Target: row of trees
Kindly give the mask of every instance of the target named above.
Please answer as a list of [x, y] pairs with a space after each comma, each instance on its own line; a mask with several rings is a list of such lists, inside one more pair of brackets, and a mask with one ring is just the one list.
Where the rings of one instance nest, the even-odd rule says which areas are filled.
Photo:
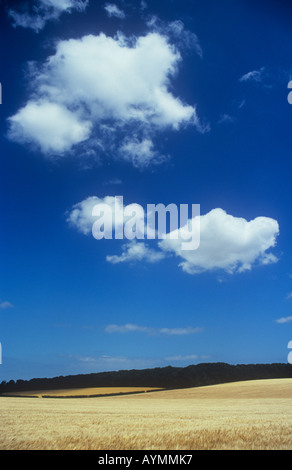
[[224, 363], [204, 363], [185, 367], [169, 367], [138, 370], [126, 370], [79, 375], [63, 376], [51, 378], [37, 378], [29, 380], [20, 380], [7, 382], [3, 381], [0, 385], [0, 394], [11, 392], [38, 390], [69, 389], [74, 388], [103, 387], [128, 387], [132, 386], [139, 387], [176, 388], [183, 388], [217, 384], [236, 381], [278, 378], [292, 378], [292, 364], [264, 364], [232, 365]]

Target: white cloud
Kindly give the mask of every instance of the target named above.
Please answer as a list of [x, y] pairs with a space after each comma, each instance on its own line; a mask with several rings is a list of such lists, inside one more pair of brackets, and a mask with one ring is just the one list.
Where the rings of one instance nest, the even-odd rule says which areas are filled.
[[109, 17], [116, 17], [120, 19], [124, 19], [126, 16], [124, 12], [115, 4], [109, 3], [107, 3], [104, 7]]
[[88, 138], [91, 130], [91, 122], [78, 119], [78, 114], [70, 111], [61, 104], [54, 103], [46, 100], [41, 101], [30, 101], [13, 116], [9, 118], [10, 126], [8, 136], [13, 140], [22, 143], [30, 143], [40, 148], [44, 154], [49, 154], [57, 152], [59, 155], [70, 150], [72, 146], [84, 141]]
[[[85, 235], [92, 233], [93, 225], [96, 219], [92, 214], [93, 207], [97, 204], [107, 204], [111, 209], [111, 214], [104, 214], [104, 223], [108, 226], [111, 233], [116, 229], [124, 231], [124, 238], [129, 238], [126, 232], [126, 226], [132, 218], [137, 225], [137, 235], [132, 240], [124, 244], [120, 255], [107, 255], [106, 260], [113, 264], [142, 261], [156, 263], [171, 255], [175, 255], [182, 260], [178, 265], [186, 272], [190, 274], [197, 274], [205, 271], [222, 270], [228, 273], [243, 272], [251, 269], [255, 265], [267, 265], [278, 261], [277, 257], [268, 250], [276, 246], [276, 240], [279, 234], [279, 226], [277, 220], [267, 217], [258, 217], [249, 221], [243, 218], [235, 217], [220, 208], [214, 209], [205, 215], [201, 215], [189, 220], [187, 225], [167, 234], [164, 240], [151, 240], [148, 244], [141, 240], [148, 237], [146, 216], [144, 210], [139, 205], [131, 204], [125, 207], [122, 199], [110, 196], [99, 198], [94, 196], [74, 205], [67, 215], [67, 222], [73, 227]], [[182, 248], [182, 240], [186, 240], [186, 234], [192, 233], [191, 229], [195, 227], [200, 230], [200, 243], [198, 249], [188, 250]], [[134, 229], [130, 225], [128, 233], [133, 234]], [[155, 239], [155, 232], [151, 232], [151, 236]], [[137, 212], [137, 208], [142, 209], [142, 213]], [[150, 245], [151, 242], [155, 244], [153, 249]]]
[[14, 306], [11, 302], [7, 301], [1, 301], [0, 304], [0, 309], [4, 310], [9, 308], [13, 308]]
[[181, 47], [189, 49], [194, 49], [201, 59], [203, 56], [203, 51], [199, 41], [198, 36], [194, 33], [190, 31], [185, 29], [184, 23], [180, 20], [176, 20], [168, 23], [164, 22], [154, 15], [149, 19], [147, 24], [151, 29], [156, 31], [162, 34], [166, 34], [175, 39], [176, 43], [178, 43]]
[[32, 9], [33, 13], [29, 12], [29, 7], [28, 3], [24, 2], [21, 4], [22, 10], [16, 11], [18, 10], [10, 9], [7, 14], [12, 18], [14, 27], [20, 27], [33, 29], [36, 33], [43, 29], [47, 22], [53, 20], [57, 20], [63, 12], [70, 13], [74, 10], [80, 11], [84, 11], [88, 4], [88, 0], [36, 0]]
[[[92, 233], [92, 227], [95, 219], [92, 215], [92, 211], [94, 206], [98, 204], [106, 204], [110, 206], [114, 216], [115, 210], [115, 197], [107, 196], [103, 198], [99, 198], [95, 196], [92, 196], [74, 205], [71, 210], [67, 214], [67, 222], [73, 227], [83, 234], [87, 235]], [[113, 225], [114, 223], [114, 219], [109, 222]]]
[[219, 208], [211, 211], [207, 214], [200, 217], [200, 247], [196, 250], [182, 250], [180, 240], [168, 238], [159, 242], [160, 248], [165, 251], [174, 253], [183, 260], [179, 265], [186, 273], [193, 274], [218, 269], [224, 270], [230, 273], [239, 272], [250, 270], [255, 263], [262, 264], [269, 264], [277, 261], [277, 258], [271, 253], [266, 251], [275, 246], [277, 237], [279, 233], [279, 227], [277, 221], [273, 219], [265, 217], [258, 217], [250, 221], [227, 214], [224, 210]]
[[[120, 262], [146, 259], [151, 262], [154, 262], [165, 257], [165, 253], [158, 253], [142, 244], [135, 244], [135, 237], [143, 238], [145, 233], [145, 214], [143, 208], [136, 204], [124, 205], [122, 197], [105, 196], [104, 198], [100, 198], [92, 196], [74, 205], [66, 214], [66, 219], [69, 225], [85, 235], [94, 234], [94, 225], [96, 221], [101, 219], [101, 225], [105, 225], [104, 231], [106, 229], [113, 239], [116, 236], [115, 231], [122, 231], [126, 239], [132, 237], [132, 242], [124, 246], [124, 253], [120, 256], [109, 256], [108, 261], [115, 264]], [[93, 208], [98, 205], [102, 205], [106, 206], [105, 211], [99, 211], [97, 215], [93, 215]], [[135, 232], [134, 241], [132, 236], [133, 232]], [[98, 225], [98, 229], [102, 232], [102, 230]], [[132, 220], [134, 227], [130, 224]]]
[[263, 75], [265, 70], [265, 67], [262, 67], [262, 68], [258, 70], [254, 70], [247, 73], [242, 76], [239, 81], [243, 82], [252, 81], [260, 83], [263, 79]]
[[282, 317], [276, 320], [277, 323], [281, 324], [288, 323], [292, 322], [292, 316], [287, 316], [289, 317]]
[[218, 121], [218, 124], [231, 124], [235, 122], [237, 120], [234, 117], [229, 115], [230, 114], [225, 113], [221, 115]]
[[119, 333], [123, 334], [125, 333], [140, 332], [145, 333], [151, 335], [156, 335], [177, 336], [181, 336], [200, 333], [204, 329], [196, 327], [174, 328], [157, 328], [142, 326], [134, 324], [129, 324], [119, 325], [114, 324], [110, 325], [107, 325], [105, 329], [106, 333]]
[[198, 355], [192, 354], [188, 354], [190, 355], [181, 355], [169, 356], [164, 359], [171, 362], [173, 362], [196, 361], [200, 358]]
[[[101, 151], [105, 154], [114, 156], [118, 155], [136, 166], [144, 167], [152, 163], [160, 162], [163, 158], [155, 147], [154, 139], [158, 133], [168, 129], [179, 130], [182, 126], [191, 125], [203, 132], [205, 130], [198, 119], [195, 106], [185, 104], [170, 91], [171, 80], [178, 72], [181, 56], [177, 49], [167, 41], [167, 37], [156, 33], [130, 39], [121, 34], [113, 38], [102, 33], [97, 36], [90, 35], [77, 39], [58, 41], [55, 52], [43, 65], [31, 64], [31, 89], [34, 90], [27, 104], [9, 119], [10, 126], [9, 135], [12, 140], [19, 142], [31, 142], [40, 148], [42, 152], [56, 156], [60, 153], [74, 151], [76, 144], [81, 142], [85, 152], [97, 153]], [[68, 133], [69, 123], [73, 124], [74, 133]], [[47, 138], [44, 131], [46, 125], [50, 126]], [[56, 120], [48, 118], [47, 109]], [[64, 124], [60, 121], [61, 114], [64, 118]], [[38, 119], [31, 116], [32, 112], [37, 115]]]
[[134, 167], [142, 169], [149, 166], [153, 164], [158, 164], [167, 159], [167, 157], [162, 155], [154, 149], [154, 144], [150, 138], [145, 138], [141, 142], [134, 138], [126, 138], [122, 144], [120, 148], [120, 154], [124, 160], [132, 162]]
[[154, 249], [150, 248], [143, 242], [130, 241], [130, 243], [123, 245], [123, 251], [121, 255], [108, 255], [106, 258], [107, 261], [113, 264], [117, 264], [127, 262], [145, 261], [151, 263], [155, 263], [165, 258], [166, 254], [161, 251], [158, 251]]

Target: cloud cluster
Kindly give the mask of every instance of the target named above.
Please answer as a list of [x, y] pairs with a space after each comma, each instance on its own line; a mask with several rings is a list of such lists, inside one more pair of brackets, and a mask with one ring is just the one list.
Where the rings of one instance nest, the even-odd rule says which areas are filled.
[[9, 128], [8, 135], [13, 141], [30, 144], [47, 156], [53, 157], [65, 155], [78, 149], [80, 155], [85, 152], [109, 154], [131, 162], [134, 166], [143, 168], [155, 163], [161, 163], [165, 158], [155, 146], [154, 140], [157, 134], [168, 129], [178, 130], [187, 125], [195, 126], [199, 131], [204, 131], [197, 114], [195, 106], [186, 104], [171, 92], [171, 80], [177, 74], [181, 60], [180, 52], [168, 41], [167, 36], [153, 31], [143, 36], [129, 38], [120, 33], [113, 38], [104, 34], [85, 36], [79, 39], [62, 40], [57, 42], [55, 54], [51, 56], [42, 64], [31, 63], [30, 68], [32, 93], [25, 105], [9, 118]]
[[12, 18], [14, 27], [18, 27], [29, 28], [37, 32], [42, 30], [48, 21], [60, 19], [59, 18], [63, 12], [70, 13], [74, 10], [80, 11], [84, 11], [88, 4], [88, 0], [37, 0], [32, 8], [32, 11], [29, 11], [29, 4], [24, 2], [20, 6], [23, 8], [18, 10], [10, 9], [7, 14]]
[[[157, 240], [153, 248], [143, 241], [135, 239], [123, 245], [122, 254], [118, 255], [108, 255], [106, 259], [113, 264], [138, 261], [157, 262], [163, 260], [166, 256], [173, 255], [181, 260], [179, 264], [183, 271], [189, 274], [195, 274], [207, 271], [222, 270], [231, 273], [249, 271], [256, 265], [265, 265], [277, 262], [277, 257], [269, 250], [276, 246], [276, 241], [279, 234], [279, 226], [277, 221], [271, 218], [262, 216], [249, 221], [243, 218], [232, 216], [220, 208], [216, 208], [204, 215], [199, 215], [200, 237], [200, 243], [198, 248], [194, 250], [182, 250], [182, 237], [180, 233], [168, 232], [165, 239]], [[92, 214], [92, 210], [95, 204], [107, 203], [112, 209], [113, 217], [108, 223], [115, 225], [115, 198], [110, 196], [104, 198], [90, 197], [73, 206], [67, 215], [68, 223], [82, 233], [87, 235], [92, 232], [92, 227], [95, 220]], [[199, 222], [189, 218], [187, 226], [177, 228], [177, 232], [185, 231], [188, 225]], [[117, 209], [123, 211], [124, 205]]]

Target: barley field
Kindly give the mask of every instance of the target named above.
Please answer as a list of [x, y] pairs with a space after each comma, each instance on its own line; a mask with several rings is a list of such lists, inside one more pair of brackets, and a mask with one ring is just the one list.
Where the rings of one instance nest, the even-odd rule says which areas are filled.
[[0, 397], [0, 450], [206, 450], [292, 450], [292, 379], [278, 379], [241, 382], [212, 386], [178, 390], [166, 390], [128, 395], [108, 396], [92, 398], [77, 398], [63, 399], [11, 397]]

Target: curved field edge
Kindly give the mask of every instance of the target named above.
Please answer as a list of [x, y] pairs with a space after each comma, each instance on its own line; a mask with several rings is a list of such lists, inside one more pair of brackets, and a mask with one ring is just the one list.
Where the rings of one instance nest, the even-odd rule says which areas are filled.
[[157, 391], [162, 390], [161, 388], [137, 387], [94, 387], [90, 388], [67, 389], [53, 390], [43, 390], [33, 391], [13, 392], [5, 394], [0, 395], [0, 397], [17, 397], [40, 398], [86, 398], [107, 396], [111, 396], [129, 394], [144, 393]]
[[245, 450], [292, 450], [292, 379], [277, 379], [245, 382], [178, 390], [168, 390], [152, 393], [83, 399], [75, 398], [68, 400], [54, 399], [28, 400], [24, 398], [4, 397], [0, 398], [0, 449], [15, 450], [150, 450], [195, 450], [199, 449], [216, 450], [226, 449]]

